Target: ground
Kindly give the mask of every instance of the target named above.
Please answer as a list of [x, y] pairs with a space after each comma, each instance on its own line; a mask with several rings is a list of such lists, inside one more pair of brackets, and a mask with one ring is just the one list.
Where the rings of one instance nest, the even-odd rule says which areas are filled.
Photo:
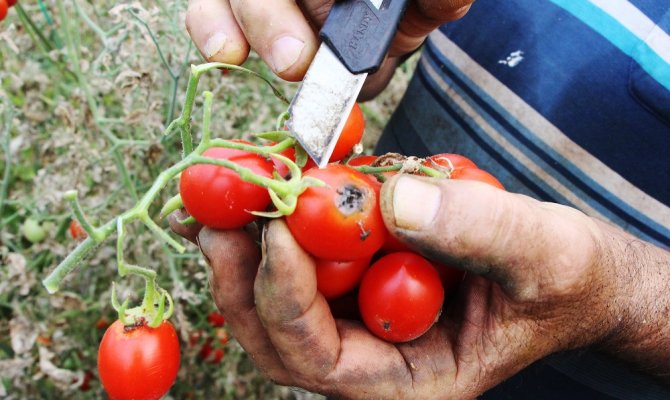
[[[203, 62], [184, 30], [185, 0], [124, 2], [74, 0], [20, 1], [0, 24], [0, 170], [2, 174], [0, 198], [0, 398], [99, 398], [103, 395], [96, 371], [96, 350], [106, 326], [117, 317], [110, 304], [111, 281], [116, 281], [120, 298], [132, 298], [142, 287], [142, 280], [117, 277], [114, 240], [105, 242], [68, 277], [56, 294], [48, 295], [40, 281], [79, 243], [70, 233], [71, 212], [62, 195], [68, 190], [77, 189], [83, 209], [94, 221], [106, 221], [127, 209], [144, 193], [158, 174], [181, 158], [178, 135], [164, 135], [165, 127], [181, 112], [190, 65]], [[129, 261], [157, 270], [160, 284], [171, 292], [176, 304], [173, 320], [182, 342], [182, 365], [176, 382], [168, 396], [175, 398], [311, 398], [315, 395], [277, 386], [262, 377], [233, 338], [224, 346], [225, 356], [217, 365], [201, 360], [202, 345], [208, 336], [220, 334], [205, 318], [215, 309], [209, 295], [203, 261], [192, 244], [185, 254], [177, 254], [158, 241], [145, 227], [132, 225], [124, 248]], [[213, 131], [216, 137], [252, 139], [254, 132], [270, 130], [286, 107], [263, 81], [242, 73], [222, 74], [215, 70], [202, 79], [200, 88], [214, 92]], [[376, 99], [363, 105], [367, 123], [363, 147], [369, 152], [405, 88], [416, 58], [400, 68], [392, 84]], [[277, 80], [253, 53], [245, 66], [267, 78], [290, 98], [298, 85]], [[176, 184], [171, 184], [151, 211], [154, 218], [161, 203], [176, 193]], [[194, 112], [194, 132], [198, 132], [201, 100], [200, 91]]]

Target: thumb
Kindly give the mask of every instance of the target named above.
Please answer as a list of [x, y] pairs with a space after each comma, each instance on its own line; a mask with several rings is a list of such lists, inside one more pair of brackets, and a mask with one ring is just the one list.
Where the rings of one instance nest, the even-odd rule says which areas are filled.
[[539, 289], [547, 286], [557, 290], [573, 288], [595, 258], [595, 224], [591, 219], [574, 209], [556, 204], [541, 202], [526, 196], [507, 192], [477, 181], [439, 179], [407, 175], [397, 175], [384, 184], [381, 194], [381, 207], [387, 227], [391, 233], [430, 259], [456, 266], [498, 282], [509, 294], [521, 299], [537, 298]]

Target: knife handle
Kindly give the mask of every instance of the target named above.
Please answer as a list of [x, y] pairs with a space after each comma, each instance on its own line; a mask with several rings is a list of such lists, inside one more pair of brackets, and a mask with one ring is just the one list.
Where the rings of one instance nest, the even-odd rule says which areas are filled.
[[340, 1], [336, 0], [320, 33], [320, 37], [324, 41], [351, 73], [355, 74], [375, 72], [380, 66], [396, 33], [401, 18], [406, 8], [407, 0], [383, 0], [379, 8], [375, 7], [369, 0], [350, 0]]

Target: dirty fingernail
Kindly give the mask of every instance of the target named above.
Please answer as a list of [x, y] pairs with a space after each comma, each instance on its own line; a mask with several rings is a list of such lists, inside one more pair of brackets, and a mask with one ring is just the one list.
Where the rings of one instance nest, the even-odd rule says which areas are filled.
[[402, 176], [397, 181], [393, 191], [393, 211], [395, 219], [395, 223], [397, 227], [408, 230], [420, 230], [429, 227], [435, 219], [440, 208], [441, 200], [441, 191], [439, 187], [414, 177], [408, 176]]
[[223, 52], [225, 46], [228, 39], [227, 35], [222, 32], [217, 32], [206, 41], [203, 50], [207, 59], [211, 61], [215, 61], [215, 57], [219, 54]]
[[297, 62], [303, 49], [306, 46], [304, 42], [292, 36], [283, 36], [276, 40], [271, 47], [271, 61], [272, 67], [275, 73], [280, 73], [287, 70]]

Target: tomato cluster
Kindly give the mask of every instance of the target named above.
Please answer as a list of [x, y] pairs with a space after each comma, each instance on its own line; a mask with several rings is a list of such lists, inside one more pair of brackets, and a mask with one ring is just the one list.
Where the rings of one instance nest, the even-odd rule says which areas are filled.
[[0, 0], [0, 21], [4, 20], [6, 17], [8, 13], [8, 9], [16, 4], [17, 0]]
[[[464, 275], [461, 270], [433, 262], [419, 255], [387, 231], [381, 214], [379, 199], [382, 182], [398, 172], [399, 168], [388, 168], [375, 174], [365, 174], [354, 167], [383, 167], [389, 165], [389, 159], [372, 156], [360, 156], [341, 162], [361, 139], [365, 122], [358, 105], [353, 110], [328, 165], [320, 170], [311, 162], [302, 167], [304, 177], [320, 181], [323, 185], [309, 187], [298, 196], [294, 212], [284, 217], [289, 229], [299, 245], [315, 259], [318, 291], [330, 302], [334, 313], [360, 319], [374, 335], [391, 342], [406, 342], [419, 337], [433, 325], [439, 316], [445, 299], [452, 297]], [[244, 181], [234, 172], [221, 166], [199, 164], [186, 169], [181, 177], [180, 192], [186, 209], [199, 223], [216, 228], [239, 228], [255, 219], [251, 211], [265, 211], [271, 202], [266, 189]], [[420, 174], [431, 172], [452, 179], [476, 180], [504, 189], [498, 180], [466, 157], [457, 154], [443, 153], [426, 158], [406, 172]], [[213, 148], [205, 151], [206, 156], [231, 160], [262, 176], [287, 176], [288, 170], [285, 164], [273, 157], [265, 158], [256, 154], [223, 148]], [[291, 148], [280, 154], [295, 161], [295, 150]]]

